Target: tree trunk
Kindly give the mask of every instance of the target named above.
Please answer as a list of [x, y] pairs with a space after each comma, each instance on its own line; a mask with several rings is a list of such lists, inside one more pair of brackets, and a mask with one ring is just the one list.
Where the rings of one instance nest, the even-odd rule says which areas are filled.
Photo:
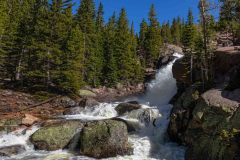
[[47, 62], [47, 84], [49, 85], [51, 81], [50, 72], [50, 62], [49, 55], [50, 57], [50, 52], [48, 49], [47, 54], [48, 55]]
[[16, 81], [20, 80], [21, 73], [22, 61], [24, 49], [22, 49], [20, 55], [16, 69], [15, 80], [18, 80]]
[[207, 46], [207, 33], [206, 18], [206, 11], [205, 7], [204, 0], [201, 0], [200, 3], [202, 21], [203, 29], [204, 46], [204, 53], [202, 57], [203, 67], [204, 70], [203, 71], [205, 79], [208, 81], [209, 77], [208, 79], [208, 69], [207, 69], [208, 67], [206, 58], [207, 58], [208, 49]]

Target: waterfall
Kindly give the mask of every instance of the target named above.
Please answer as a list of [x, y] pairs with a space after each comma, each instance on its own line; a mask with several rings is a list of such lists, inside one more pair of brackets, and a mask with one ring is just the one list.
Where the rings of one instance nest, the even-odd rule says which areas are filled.
[[183, 56], [180, 54], [176, 53], [172, 55], [177, 58], [174, 60], [167, 65], [157, 71], [156, 78], [148, 84], [146, 95], [146, 101], [148, 101], [153, 104], [162, 105], [167, 104], [170, 100], [177, 92], [176, 81], [173, 77], [172, 71], [172, 67], [174, 63], [177, 59], [181, 58]]
[[[135, 100], [141, 103], [141, 109], [135, 111], [126, 115], [119, 117], [129, 123], [137, 129], [137, 131], [129, 135], [129, 141], [133, 146], [134, 150], [134, 154], [129, 156], [120, 156], [113, 158], [109, 158], [106, 160], [123, 160], [127, 159], [132, 160], [184, 160], [185, 148], [181, 147], [174, 143], [169, 142], [166, 137], [166, 131], [169, 121], [169, 116], [171, 111], [172, 105], [168, 104], [170, 100], [177, 92], [176, 81], [173, 76], [172, 69], [174, 62], [183, 56], [180, 54], [176, 53], [172, 55], [177, 58], [171, 62], [157, 71], [156, 78], [149, 83], [146, 92], [145, 96], [133, 97], [124, 101]], [[68, 119], [95, 120], [100, 120], [110, 118], [118, 116], [115, 107], [121, 102], [116, 102], [114, 103], [102, 103], [97, 106], [93, 107], [87, 107], [81, 111], [81, 113], [77, 115], [69, 115], [62, 117]], [[18, 144], [20, 141], [20, 144], [28, 145], [26, 153], [12, 158], [19, 159], [24, 158], [30, 155], [33, 155], [39, 159], [44, 159], [45, 157], [55, 153], [60, 154], [64, 154], [67, 152], [61, 150], [53, 152], [42, 152], [33, 150], [33, 147], [28, 143], [28, 139], [30, 135], [30, 132], [24, 136], [14, 133], [12, 133], [9, 135], [0, 136], [0, 146], [5, 146], [11, 144]], [[149, 123], [145, 122], [146, 117], [141, 117], [143, 110], [146, 110], [151, 118], [147, 119]], [[93, 158], [86, 157], [82, 156], [76, 156], [72, 159], [81, 160], [83, 159], [88, 160], [92, 160]], [[36, 131], [36, 128], [32, 129]]]

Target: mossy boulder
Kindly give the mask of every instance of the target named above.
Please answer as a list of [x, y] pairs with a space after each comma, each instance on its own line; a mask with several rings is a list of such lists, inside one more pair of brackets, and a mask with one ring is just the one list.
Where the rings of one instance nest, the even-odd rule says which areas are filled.
[[84, 125], [82, 122], [78, 121], [62, 121], [64, 122], [59, 122], [48, 125], [45, 126], [34, 133], [30, 138], [30, 140], [33, 144], [35, 148], [35, 149], [42, 150], [53, 151], [55, 150], [67, 148], [70, 144], [71, 140], [80, 132]]
[[127, 127], [125, 123], [123, 122], [112, 120], [105, 120], [101, 121], [89, 122], [83, 129], [81, 133], [80, 140], [80, 154], [96, 158], [101, 158], [114, 157], [118, 155], [120, 155], [131, 154], [133, 150], [132, 150], [130, 146], [129, 148]]

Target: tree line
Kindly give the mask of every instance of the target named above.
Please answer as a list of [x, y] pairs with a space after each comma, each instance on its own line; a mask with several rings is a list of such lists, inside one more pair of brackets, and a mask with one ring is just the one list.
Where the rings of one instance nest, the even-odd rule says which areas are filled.
[[[142, 82], [144, 78], [144, 69], [150, 67], [154, 67], [161, 53], [161, 49], [165, 43], [172, 43], [180, 46], [184, 46], [184, 52], [202, 56], [204, 43], [210, 43], [213, 36], [220, 24], [215, 22], [211, 15], [206, 24], [207, 30], [207, 41], [204, 42], [204, 34], [202, 21], [198, 24], [194, 23], [192, 13], [190, 9], [186, 22], [182, 17], [176, 17], [170, 22], [166, 22], [161, 25], [158, 20], [154, 5], [150, 7], [148, 19], [141, 22], [139, 34], [135, 32], [133, 23], [130, 25], [125, 8], [121, 9], [119, 15], [113, 14], [106, 23], [104, 20], [104, 7], [102, 3], [99, 4], [97, 10], [93, 0], [82, 0], [76, 12], [73, 9], [74, 4], [72, 0], [5, 0], [0, 2], [0, 78], [28, 88], [33, 88], [48, 89], [52, 87], [58, 88], [65, 91], [71, 91], [75, 92], [85, 85], [89, 85], [95, 87], [102, 85], [112, 87], [119, 83], [126, 85], [133, 85]], [[230, 29], [235, 35], [239, 35], [239, 10], [232, 1], [222, 0], [221, 16], [221, 26], [228, 27], [228, 22], [232, 22]], [[229, 2], [235, 9], [236, 18], [232, 19], [233, 14], [228, 16]], [[207, 7], [207, 2], [203, 4]], [[235, 1], [239, 4], [239, 0]]]

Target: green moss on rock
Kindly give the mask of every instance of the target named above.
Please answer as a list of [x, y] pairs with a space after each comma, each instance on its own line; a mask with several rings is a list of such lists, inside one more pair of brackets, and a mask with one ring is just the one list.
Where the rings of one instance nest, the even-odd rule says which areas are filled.
[[111, 120], [103, 120], [105, 121], [100, 121], [92, 122], [88, 123], [83, 129], [81, 133], [80, 144], [80, 152], [81, 154], [96, 158], [102, 158], [113, 157], [119, 155], [129, 154], [132, 151], [129, 146], [128, 141], [128, 136], [127, 127], [125, 123], [119, 121]]
[[37, 131], [31, 136], [30, 140], [34, 145], [36, 149], [42, 150], [46, 150], [51, 151], [66, 148], [69, 143], [75, 135], [75, 134], [79, 134], [80, 130], [82, 129], [83, 125], [81, 122], [77, 121], [67, 121], [59, 123], [49, 125], [42, 128]]

